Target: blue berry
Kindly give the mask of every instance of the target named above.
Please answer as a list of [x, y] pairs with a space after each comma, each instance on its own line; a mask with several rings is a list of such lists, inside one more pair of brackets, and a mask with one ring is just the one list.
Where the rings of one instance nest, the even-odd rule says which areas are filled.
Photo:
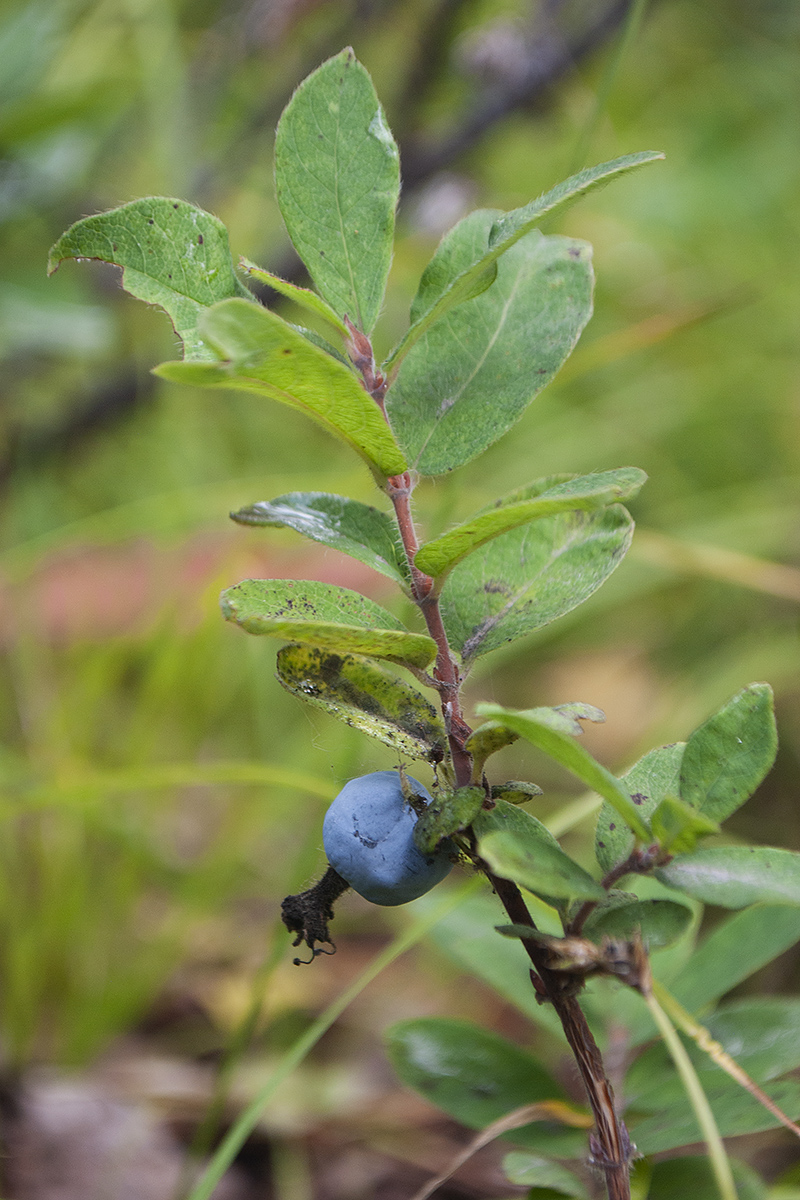
[[[323, 823], [323, 841], [329, 863], [356, 892], [373, 903], [385, 906], [404, 904], [424, 894], [447, 875], [451, 868], [455, 849], [450, 842], [443, 843], [433, 855], [424, 856], [412, 838], [417, 815], [403, 796], [399, 773], [389, 770], [374, 773], [349, 781], [330, 806]], [[407, 777], [414, 790], [430, 804], [431, 798], [426, 789], [411, 777]]]

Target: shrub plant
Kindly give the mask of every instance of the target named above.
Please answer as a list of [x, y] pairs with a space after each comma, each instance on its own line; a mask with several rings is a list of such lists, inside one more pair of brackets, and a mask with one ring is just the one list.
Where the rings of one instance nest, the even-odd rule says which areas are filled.
[[[800, 1087], [773, 1079], [800, 1063], [800, 1011], [790, 999], [722, 1005], [703, 1026], [693, 1017], [800, 936], [800, 855], [719, 838], [720, 825], [754, 792], [773, 762], [777, 743], [770, 688], [763, 683], [745, 687], [682, 743], [654, 748], [619, 779], [580, 747], [581, 723], [604, 715], [584, 701], [518, 710], [495, 703], [477, 704], [477, 725], [462, 708], [462, 684], [477, 659], [552, 622], [586, 600], [623, 560], [634, 530], [625, 506], [646, 480], [635, 466], [534, 480], [431, 540], [421, 540], [412, 498], [420, 477], [441, 476], [476, 458], [508, 430], [566, 361], [592, 312], [592, 249], [582, 241], [540, 232], [542, 220], [590, 191], [663, 156], [645, 151], [586, 169], [520, 209], [473, 211], [446, 234], [421, 277], [405, 335], [381, 364], [375, 361], [372, 339], [390, 266], [400, 181], [398, 151], [367, 73], [348, 48], [324, 64], [299, 86], [279, 122], [275, 152], [276, 195], [290, 236], [315, 286], [308, 290], [243, 260], [237, 273], [222, 223], [186, 201], [151, 196], [75, 223], [51, 249], [51, 272], [66, 258], [95, 258], [120, 266], [127, 291], [166, 310], [183, 344], [184, 359], [155, 368], [163, 379], [199, 387], [244, 389], [303, 411], [362, 456], [385, 503], [379, 508], [326, 492], [292, 492], [232, 514], [240, 524], [291, 529], [352, 556], [391, 579], [418, 613], [413, 627], [358, 592], [318, 582], [247, 579], [222, 593], [222, 615], [249, 633], [281, 639], [277, 673], [286, 690], [393, 748], [398, 767], [348, 782], [325, 818], [328, 871], [313, 889], [284, 901], [284, 922], [311, 958], [334, 949], [330, 928], [336, 898], [350, 886], [375, 903], [394, 905], [422, 896], [458, 863], [485, 877], [507, 915], [502, 925], [488, 893], [471, 895], [436, 932], [449, 951], [550, 1032], [562, 1030], [584, 1083], [588, 1109], [572, 1104], [543, 1063], [496, 1034], [444, 1017], [403, 1021], [387, 1031], [389, 1054], [400, 1078], [467, 1125], [510, 1137], [518, 1148], [504, 1159], [509, 1180], [539, 1195], [583, 1196], [602, 1178], [613, 1200], [628, 1196], [635, 1162], [637, 1195], [759, 1195], [763, 1185], [747, 1167], [728, 1160], [720, 1136], [769, 1128], [800, 1112]], [[496, 776], [491, 756], [518, 739], [543, 751], [601, 798], [592, 871], [575, 861], [529, 807], [538, 786]], [[264, 284], [313, 315], [313, 330], [291, 324], [257, 301], [241, 277]], [[735, 911], [697, 945], [698, 914], [703, 903]], [[616, 1100], [601, 1051], [622, 1030], [625, 1054], [615, 1051]], [[433, 768], [430, 793], [404, 771], [410, 760]], [[709, 1161], [675, 1156], [678, 1148], [705, 1140]], [[749, 1074], [725, 1049], [735, 1043]]]

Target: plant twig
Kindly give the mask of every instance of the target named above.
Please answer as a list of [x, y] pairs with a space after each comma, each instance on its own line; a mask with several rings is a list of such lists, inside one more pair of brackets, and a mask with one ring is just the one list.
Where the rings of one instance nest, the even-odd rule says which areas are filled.
[[503, 1134], [525, 1126], [537, 1120], [558, 1121], [574, 1128], [584, 1129], [591, 1126], [592, 1118], [562, 1101], [554, 1100], [534, 1103], [523, 1106], [494, 1121], [483, 1129], [460, 1150], [444, 1171], [429, 1181], [415, 1193], [411, 1200], [428, 1200], [440, 1186], [446, 1182], [472, 1157], [481, 1149]]
[[[575, 994], [582, 984], [547, 968], [546, 949], [531, 938], [520, 939], [532, 963], [531, 980], [541, 1002], [551, 1001], [558, 1015], [581, 1075], [594, 1118], [596, 1132], [589, 1136], [592, 1163], [604, 1173], [609, 1200], [630, 1200], [629, 1170], [632, 1150], [627, 1131], [615, 1108], [613, 1090], [605, 1072], [602, 1057]], [[472, 758], [464, 744], [472, 731], [463, 718], [460, 703], [460, 672], [451, 652], [432, 578], [420, 572], [413, 562], [419, 546], [411, 508], [412, 480], [410, 473], [389, 478], [385, 489], [394, 507], [400, 535], [411, 575], [413, 596], [425, 620], [428, 631], [438, 649], [433, 675], [439, 686], [443, 716], [446, 725], [457, 786], [469, 786], [472, 775]], [[517, 884], [494, 874], [478, 857], [473, 844], [473, 860], [492, 885], [512, 923], [536, 929]], [[376, 379], [371, 345], [363, 334], [353, 329], [348, 349], [368, 391], [384, 413], [382, 401], [385, 390], [385, 381]]]

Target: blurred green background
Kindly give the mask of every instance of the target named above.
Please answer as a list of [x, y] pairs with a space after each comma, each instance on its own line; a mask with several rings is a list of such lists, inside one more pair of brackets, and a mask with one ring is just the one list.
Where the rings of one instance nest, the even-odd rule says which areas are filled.
[[[348, 42], [371, 72], [400, 145], [406, 175], [393, 273], [377, 346], [386, 351], [402, 330], [417, 281], [441, 234], [472, 206], [519, 206], [580, 166], [639, 149], [663, 149], [667, 159], [572, 208], [556, 228], [595, 244], [597, 311], [572, 360], [512, 432], [473, 465], [417, 491], [420, 522], [430, 533], [541, 474], [639, 465], [651, 480], [633, 508], [640, 530], [628, 561], [582, 609], [480, 668], [468, 696], [524, 705], [582, 699], [606, 709], [607, 725], [586, 733], [589, 749], [618, 769], [654, 743], [679, 739], [743, 684], [766, 678], [776, 689], [782, 750], [774, 773], [731, 828], [743, 837], [799, 848], [800, 666], [800, 377], [797, 353], [800, 152], [797, 139], [800, 9], [792, 0], [658, 0], [634, 7], [595, 0], [341, 0], [34, 0], [0, 7], [0, 373], [2, 836], [0, 840], [0, 1042], [7, 1071], [43, 1062], [83, 1067], [176, 994], [189, 995], [203, 1020], [166, 1023], [197, 1052], [220, 1047], [248, 1007], [264, 956], [288, 957], [285, 933], [274, 931], [278, 901], [319, 869], [323, 806], [348, 776], [391, 765], [390, 753], [285, 696], [273, 677], [274, 647], [224, 625], [215, 606], [219, 589], [249, 575], [318, 577], [357, 588], [391, 606], [383, 577], [286, 533], [243, 530], [226, 520], [229, 510], [297, 488], [338, 491], [373, 502], [371, 478], [347, 451], [297, 414], [245, 395], [184, 390], [154, 380], [148, 369], [178, 352], [167, 318], [121, 293], [114, 269], [68, 263], [46, 280], [47, 248], [76, 218], [149, 193], [180, 196], [212, 211], [229, 225], [232, 250], [283, 274], [297, 271], [271, 190], [275, 121], [297, 82]], [[280, 970], [269, 991], [262, 1019], [278, 1045], [317, 1003], [316, 983]], [[342, 933], [379, 938], [389, 918], [351, 902], [341, 918]], [[545, 814], [571, 798], [569, 780], [537, 761]], [[782, 959], [764, 982], [781, 990], [793, 985], [796, 961]], [[569, 844], [577, 853], [592, 831], [588, 821]], [[431, 994], [448, 985], [429, 961]], [[532, 769], [508, 750], [509, 773]]]

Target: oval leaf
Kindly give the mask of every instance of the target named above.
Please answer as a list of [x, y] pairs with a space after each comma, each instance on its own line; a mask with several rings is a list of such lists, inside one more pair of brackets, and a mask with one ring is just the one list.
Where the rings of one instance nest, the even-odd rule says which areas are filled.
[[562, 899], [601, 899], [605, 897], [604, 889], [582, 868], [568, 856], [545, 826], [530, 814], [500, 799], [493, 810], [478, 812], [472, 826], [478, 839], [478, 852], [497, 875], [511, 880], [540, 897]]
[[650, 833], [626, 787], [560, 727], [553, 718], [553, 710], [539, 709], [516, 711], [491, 703], [481, 703], [475, 707], [478, 713], [504, 725], [548, 754], [609, 802], [639, 838], [648, 841]]
[[468, 521], [422, 547], [415, 557], [415, 566], [432, 577], [443, 577], [460, 561], [490, 540], [532, 521], [566, 511], [592, 511], [635, 496], [646, 480], [645, 473], [636, 468], [623, 468], [575, 478], [548, 486], [549, 480], [543, 480], [506, 498]]
[[698, 1011], [731, 990], [800, 939], [800, 906], [764, 904], [749, 908], [725, 918], [703, 940], [694, 954], [670, 983], [670, 989], [683, 1005], [692, 1012]]
[[384, 476], [405, 471], [405, 462], [381, 413], [348, 367], [315, 345], [276, 314], [256, 304], [233, 299], [210, 308], [201, 322], [201, 334], [224, 362], [209, 363], [167, 362], [156, 368], [155, 373], [169, 380], [197, 386], [232, 387], [257, 392], [304, 412], [351, 446]]
[[[508, 1113], [526, 1104], [563, 1098], [563, 1091], [533, 1057], [500, 1036], [461, 1020], [446, 1018], [422, 1018], [397, 1022], [386, 1034], [388, 1057], [402, 1082], [423, 1094], [425, 1098], [470, 1128], [480, 1129]], [[507, 1135], [512, 1141], [537, 1148], [543, 1139], [562, 1140], [565, 1147], [578, 1148], [586, 1139], [574, 1131], [556, 1131], [551, 1123], [543, 1123], [518, 1129]]]
[[579, 1200], [588, 1200], [588, 1195], [583, 1184], [571, 1171], [557, 1163], [522, 1151], [515, 1151], [506, 1155], [503, 1160], [503, 1170], [508, 1180], [519, 1186], [526, 1186], [534, 1189], [533, 1196], [542, 1189]]
[[600, 941], [602, 937], [630, 939], [638, 932], [651, 951], [670, 944], [680, 937], [692, 920], [692, 910], [685, 905], [658, 899], [641, 899], [637, 897], [611, 893], [606, 900], [593, 911], [584, 924], [583, 933], [593, 941]]
[[385, 609], [354, 591], [314, 581], [279, 580], [246, 580], [223, 592], [220, 599], [223, 615], [249, 632], [317, 646], [327, 650], [356, 653], [423, 668], [436, 656], [436, 646], [431, 638], [408, 631]]
[[347, 315], [363, 332], [370, 333], [379, 314], [391, 259], [395, 211], [399, 192], [399, 155], [368, 73], [349, 47], [319, 67], [300, 84], [278, 122], [275, 147], [276, 196], [288, 233], [320, 292], [340, 316]]
[[467, 462], [487, 448], [520, 418], [528, 404], [548, 383], [571, 352], [592, 311], [592, 277], [590, 248], [585, 243], [533, 234], [505, 254], [493, 285], [477, 297], [464, 302], [432, 327], [406, 356], [386, 396], [386, 407], [392, 427], [411, 464], [423, 475], [439, 475]]
[[280, 496], [271, 501], [259, 502], [231, 514], [233, 520], [241, 524], [271, 527], [288, 527], [317, 542], [345, 553], [398, 582], [402, 587], [409, 587], [410, 574], [396, 524], [389, 515], [375, 508], [348, 498], [321, 492], [295, 492]]
[[[643, 1118], [626, 1117], [633, 1140], [642, 1154], [650, 1155], [703, 1141], [702, 1134], [686, 1098], [681, 1082], [675, 1076], [661, 1080], [654, 1102], [659, 1101], [659, 1108]], [[779, 1120], [736, 1082], [716, 1067], [698, 1070], [698, 1077], [710, 1103], [721, 1135], [729, 1137], [758, 1132], [779, 1126]], [[763, 1089], [777, 1105], [793, 1120], [800, 1116], [800, 1085], [793, 1081], [767, 1083]]]
[[436, 711], [418, 691], [368, 659], [353, 655], [332, 654], [310, 645], [289, 645], [280, 650], [277, 657], [278, 680], [291, 693], [410, 757], [435, 762], [442, 762], [447, 744], [446, 731]]
[[[690, 1157], [674, 1158], [654, 1164], [648, 1194], [648, 1200], [686, 1200], [687, 1196], [694, 1200], [720, 1200], [720, 1189], [709, 1159], [702, 1156], [694, 1155]], [[767, 1195], [767, 1188], [757, 1174], [747, 1164], [731, 1158], [730, 1163], [739, 1200], [763, 1200]]]
[[216, 217], [182, 200], [150, 196], [74, 223], [50, 249], [47, 274], [52, 274], [66, 258], [85, 258], [99, 260], [122, 267], [122, 286], [135, 297], [165, 309], [184, 345], [186, 359], [213, 360], [217, 357], [199, 329], [200, 316], [213, 304], [233, 296], [253, 298], [235, 274], [226, 228]]
[[452, 645], [467, 662], [548, 624], [578, 606], [596, 591], [622, 560], [630, 544], [634, 525], [627, 511], [618, 504], [594, 513], [572, 512], [546, 518], [500, 536], [456, 566], [448, 577], [441, 594], [442, 616]]
[[721, 822], [740, 807], [753, 793], [773, 764], [777, 750], [777, 738], [772, 689], [766, 683], [756, 683], [742, 690], [692, 734], [687, 743], [681, 767], [680, 797], [715, 822]]
[[[647, 753], [623, 776], [621, 781], [637, 806], [643, 819], [647, 821], [666, 796], [678, 794], [680, 769], [685, 743], [676, 743], [655, 749]], [[598, 817], [595, 844], [596, 857], [604, 872], [610, 871], [629, 856], [634, 847], [634, 837], [628, 826], [620, 821], [618, 811], [609, 804], [604, 804]]]
[[[461, 248], [467, 240], [466, 233], [455, 234], [468, 222], [480, 223], [474, 213], [467, 217], [447, 236], [425, 273], [412, 312], [412, 327], [384, 365], [390, 371], [428, 329], [451, 308], [474, 295], [482, 280], [491, 280], [490, 269], [517, 241], [536, 227], [545, 215], [567, 206], [592, 190], [605, 185], [618, 175], [663, 158], [663, 153], [647, 151], [624, 156], [582, 171], [559, 184], [541, 197], [527, 205], [506, 214], [499, 214], [491, 224], [484, 218], [481, 227], [482, 238], [477, 241], [471, 262]], [[460, 274], [452, 268], [456, 263], [460, 269]], [[452, 251], [457, 246], [461, 256]]]
[[678, 856], [655, 873], [663, 883], [707, 903], [737, 909], [761, 902], [800, 904], [800, 854], [792, 851], [759, 846], [729, 846], [704, 849], [692, 854]]

